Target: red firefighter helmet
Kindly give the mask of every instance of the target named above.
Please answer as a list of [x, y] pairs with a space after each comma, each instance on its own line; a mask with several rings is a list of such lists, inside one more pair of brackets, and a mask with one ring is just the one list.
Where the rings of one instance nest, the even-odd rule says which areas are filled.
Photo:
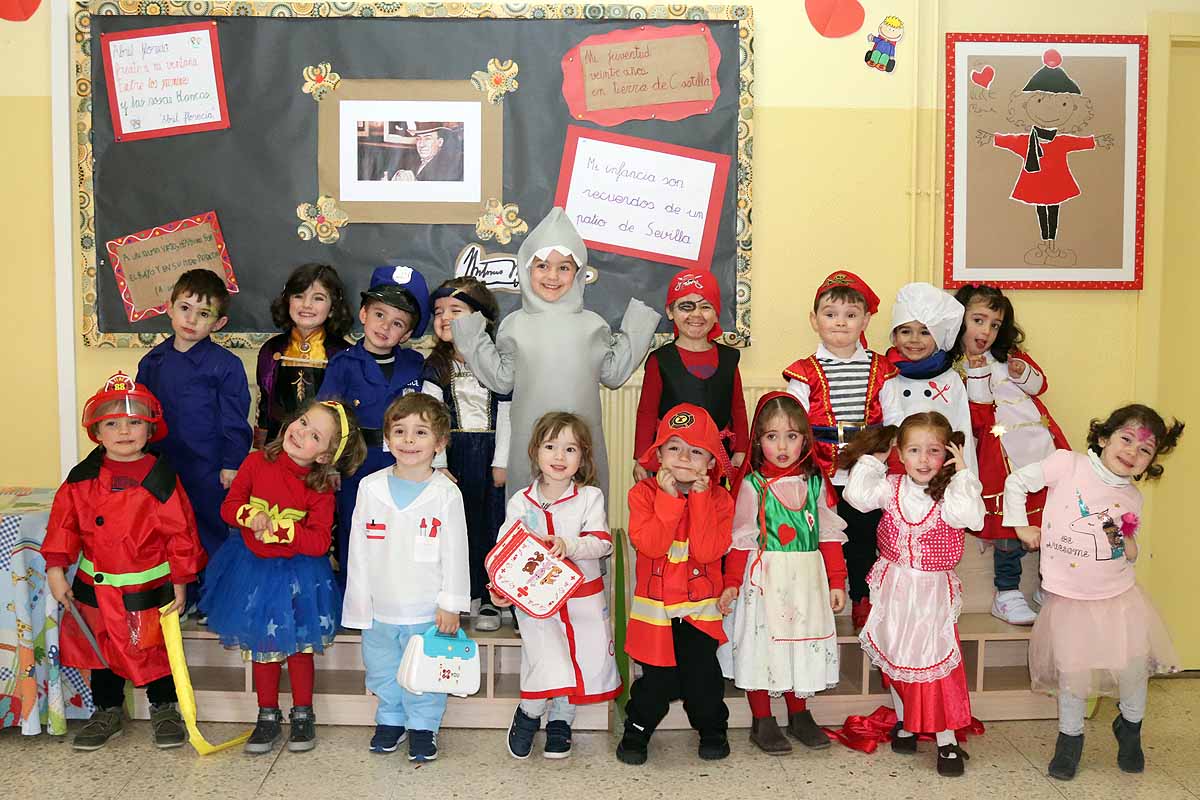
[[145, 386], [136, 383], [130, 376], [119, 371], [107, 380], [104, 386], [86, 402], [82, 417], [82, 423], [93, 442], [100, 443], [100, 439], [92, 430], [97, 423], [111, 418], [137, 418], [154, 425], [154, 430], [148, 441], [157, 443], [168, 434], [160, 402]]

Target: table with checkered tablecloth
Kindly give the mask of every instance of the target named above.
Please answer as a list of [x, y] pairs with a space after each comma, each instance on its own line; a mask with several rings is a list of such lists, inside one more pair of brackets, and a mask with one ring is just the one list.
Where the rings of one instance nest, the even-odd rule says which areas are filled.
[[19, 726], [24, 734], [36, 734], [46, 730], [52, 734], [65, 735], [67, 718], [87, 718], [92, 710], [90, 689], [78, 670], [62, 667], [59, 662], [59, 630], [60, 608], [49, 593], [40, 547], [45, 535], [54, 489], [0, 487], [0, 728]]

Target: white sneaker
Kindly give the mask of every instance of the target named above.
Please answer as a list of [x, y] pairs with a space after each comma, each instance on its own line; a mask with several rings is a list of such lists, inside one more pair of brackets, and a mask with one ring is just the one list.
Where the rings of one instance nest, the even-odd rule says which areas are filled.
[[482, 603], [480, 607], [479, 613], [474, 622], [474, 629], [477, 631], [486, 632], [497, 631], [501, 626], [501, 616], [499, 610], [493, 605], [489, 603]]
[[997, 591], [991, 610], [992, 615], [1012, 625], [1027, 626], [1032, 625], [1036, 621], [1037, 615], [1029, 606], [1023, 594], [1018, 590]]

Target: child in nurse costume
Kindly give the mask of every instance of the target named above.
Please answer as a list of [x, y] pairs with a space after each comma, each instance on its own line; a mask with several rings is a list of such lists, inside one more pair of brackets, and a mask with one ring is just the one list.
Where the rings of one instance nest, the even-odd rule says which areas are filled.
[[[593, 484], [597, 475], [588, 425], [578, 416], [563, 412], [551, 412], [538, 419], [528, 444], [528, 456], [534, 476], [533, 483], [510, 499], [502, 532], [506, 532], [519, 520], [543, 539], [555, 555], [575, 563], [585, 580], [556, 615], [543, 619], [532, 618], [517, 608], [522, 640], [521, 699], [508, 733], [508, 750], [515, 759], [528, 759], [543, 715], [548, 713], [544, 758], [563, 759], [571, 753], [571, 728], [578, 705], [606, 702], [620, 695], [623, 686], [614, 657], [615, 650], [600, 564], [614, 550], [606, 519], [604, 494]], [[491, 600], [498, 607], [508, 607], [512, 602], [492, 592]]]

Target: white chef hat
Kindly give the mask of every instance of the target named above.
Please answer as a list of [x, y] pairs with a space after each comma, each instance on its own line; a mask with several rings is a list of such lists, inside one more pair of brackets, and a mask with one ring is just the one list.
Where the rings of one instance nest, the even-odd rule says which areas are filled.
[[952, 349], [959, 333], [965, 308], [950, 294], [928, 283], [911, 283], [899, 288], [893, 308], [891, 330], [914, 321], [922, 323], [929, 329], [939, 349], [947, 351]]

